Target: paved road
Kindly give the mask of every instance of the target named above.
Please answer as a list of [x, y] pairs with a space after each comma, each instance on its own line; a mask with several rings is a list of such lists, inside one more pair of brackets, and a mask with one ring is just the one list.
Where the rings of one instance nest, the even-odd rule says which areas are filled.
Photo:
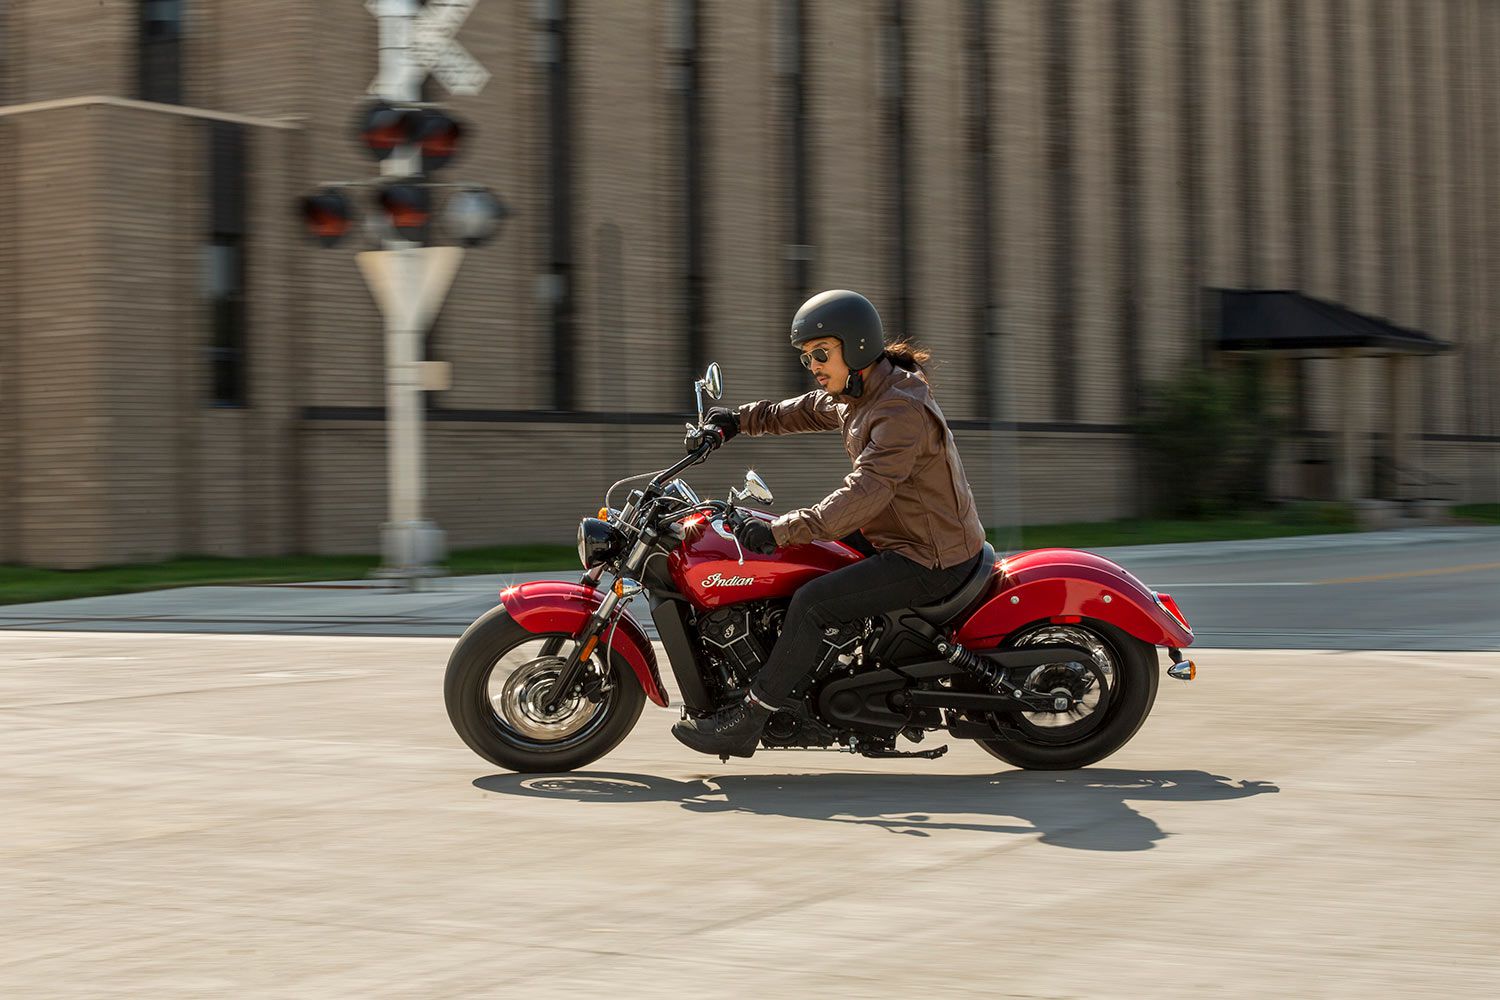
[[1135, 742], [1098, 768], [1064, 774], [1011, 772], [967, 744], [940, 761], [872, 762], [832, 753], [766, 753], [732, 766], [687, 754], [668, 738], [669, 713], [651, 709], [630, 739], [587, 774], [531, 778], [497, 773], [457, 743], [439, 700], [448, 639], [0, 632], [0, 900], [0, 997], [871, 997], [1494, 997], [1500, 978], [1494, 935], [1500, 920], [1500, 654], [1204, 652], [1197, 683], [1165, 682], [1154, 715]]
[[[1174, 593], [1194, 624], [1201, 645], [1229, 648], [1500, 650], [1500, 527], [1455, 527], [1287, 539], [1100, 549], [1155, 587]], [[454, 636], [494, 603], [501, 585], [560, 574], [515, 574], [437, 580], [425, 592], [404, 593], [361, 581], [297, 587], [200, 587], [146, 594], [0, 607], [0, 628], [170, 632]]]

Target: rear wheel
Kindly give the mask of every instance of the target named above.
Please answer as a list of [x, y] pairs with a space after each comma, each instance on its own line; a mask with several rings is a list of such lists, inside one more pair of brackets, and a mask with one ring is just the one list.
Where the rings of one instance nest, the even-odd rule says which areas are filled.
[[1159, 671], [1154, 647], [1103, 623], [1087, 621], [1076, 625], [1041, 625], [1026, 630], [1007, 643], [1007, 648], [1035, 648], [1061, 646], [1088, 651], [1091, 662], [1083, 675], [1058, 667], [1037, 668], [1021, 679], [1042, 690], [1068, 690], [1080, 706], [1072, 713], [1025, 713], [1005, 718], [1017, 731], [1015, 737], [976, 740], [990, 755], [1015, 766], [1030, 769], [1057, 770], [1085, 767], [1113, 754], [1132, 738], [1150, 713], [1158, 689]]
[[[502, 606], [494, 608], [468, 628], [450, 656], [444, 687], [446, 708], [456, 732], [478, 755], [503, 768], [524, 773], [569, 771], [587, 765], [613, 750], [629, 733], [642, 713], [646, 696], [636, 676], [619, 656], [609, 657], [608, 686], [598, 703], [576, 693], [549, 713], [546, 706], [574, 643], [569, 635], [531, 633], [515, 622]], [[600, 642], [588, 666], [600, 672], [608, 648]]]

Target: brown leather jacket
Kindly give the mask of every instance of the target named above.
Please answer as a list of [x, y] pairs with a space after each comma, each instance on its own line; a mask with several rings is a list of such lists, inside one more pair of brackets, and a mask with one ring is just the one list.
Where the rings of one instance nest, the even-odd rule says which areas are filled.
[[923, 377], [883, 358], [871, 368], [863, 394], [858, 399], [817, 390], [783, 402], [758, 401], [737, 408], [742, 432], [752, 435], [841, 430], [846, 451], [855, 467], [842, 486], [816, 505], [777, 517], [771, 525], [777, 545], [801, 544], [816, 539], [836, 540], [860, 530], [877, 549], [894, 551], [930, 568], [948, 568], [974, 557], [986, 539], [952, 434]]

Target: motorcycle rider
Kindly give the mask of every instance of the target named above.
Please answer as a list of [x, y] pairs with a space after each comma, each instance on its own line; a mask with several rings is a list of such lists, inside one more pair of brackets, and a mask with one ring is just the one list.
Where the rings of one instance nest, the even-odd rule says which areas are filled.
[[[748, 516], [735, 533], [745, 549], [761, 554], [819, 539], [867, 541], [866, 558], [804, 584], [793, 595], [781, 635], [743, 701], [709, 717], [684, 719], [671, 727], [675, 737], [690, 748], [707, 754], [753, 756], [765, 723], [813, 665], [825, 630], [899, 609], [938, 601], [954, 593], [976, 567], [986, 539], [953, 437], [928, 385], [923, 367], [931, 355], [904, 343], [887, 346], [879, 313], [866, 297], [849, 290], [828, 290], [809, 299], [795, 314], [789, 340], [821, 388], [782, 402], [761, 401], [709, 411], [705, 419], [726, 441], [737, 435], [789, 434], [839, 430], [854, 468], [841, 487], [816, 504], [770, 520]], [[699, 440], [690, 434], [689, 449]]]

